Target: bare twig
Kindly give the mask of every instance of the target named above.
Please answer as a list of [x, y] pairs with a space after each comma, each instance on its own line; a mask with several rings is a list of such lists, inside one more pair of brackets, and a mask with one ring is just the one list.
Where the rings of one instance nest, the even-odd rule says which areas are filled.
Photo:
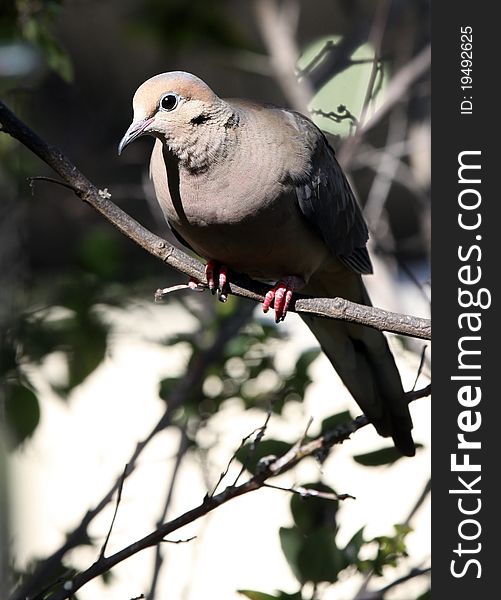
[[[221, 473], [219, 477], [217, 482], [212, 491], [207, 493], [208, 497], [213, 497], [217, 491], [217, 489], [228, 473], [231, 465], [236, 459], [238, 451], [242, 449], [247, 441], [254, 435], [260, 432], [266, 426], [261, 426], [250, 433], [243, 438], [240, 443], [239, 447], [235, 453], [233, 454], [225, 468]], [[242, 466], [241, 473], [245, 470]], [[233, 485], [236, 485], [236, 479]]]
[[300, 486], [286, 487], [265, 483], [263, 487], [289, 492], [299, 495], [304, 498], [309, 497], [315, 497], [335, 501], [343, 501], [347, 499], [356, 499], [355, 497], [349, 494], [344, 494], [330, 493]]
[[363, 126], [371, 102], [373, 98], [374, 88], [378, 71], [380, 66], [381, 48], [390, 4], [389, 0], [380, 0], [376, 9], [376, 13], [371, 30], [370, 39], [371, 44], [374, 50], [374, 54], [371, 71], [365, 97], [363, 104], [359, 122], [359, 126]]
[[269, 422], [271, 418], [273, 406], [273, 404], [268, 408], [266, 419], [264, 423], [260, 428], [255, 431], [256, 435], [255, 439], [252, 443], [246, 460], [242, 462], [242, 466], [238, 474], [233, 483], [233, 485], [237, 485], [237, 484], [244, 472], [247, 467], [249, 460], [254, 456], [257, 449], [261, 441], [265, 434]]
[[375, 591], [368, 590], [364, 590], [353, 599], [356, 600], [384, 600], [386, 592], [416, 577], [422, 576], [431, 573], [431, 566], [426, 568], [412, 568], [409, 573], [391, 582], [385, 586]]
[[416, 82], [421, 77], [430, 69], [431, 59], [431, 47], [427, 46], [404, 67], [399, 70], [391, 80], [386, 90], [384, 100], [382, 104], [370, 118], [357, 130], [356, 134], [346, 141], [338, 154], [339, 161], [344, 167], [348, 166], [355, 155], [359, 144], [364, 135], [384, 118], [393, 107], [406, 96], [409, 90]]
[[406, 526], [410, 523], [414, 516], [427, 498], [431, 491], [431, 479], [428, 479], [420, 495], [412, 507], [404, 523]]
[[313, 94], [308, 81], [304, 79], [299, 83], [295, 74], [297, 61], [299, 54], [295, 39], [295, 33], [300, 6], [298, 0], [290, 0], [280, 3], [276, 0], [254, 0], [254, 9], [258, 27], [269, 54], [270, 61], [275, 77], [291, 107], [303, 113], [307, 112], [308, 104]]
[[343, 105], [339, 105], [337, 111], [330, 111], [326, 112], [321, 109], [315, 109], [311, 110], [311, 114], [321, 116], [337, 123], [339, 123], [345, 120], [350, 120], [350, 126], [358, 124], [358, 119]]
[[395, 587], [404, 583], [413, 578], [417, 577], [431, 573], [431, 566], [423, 569], [414, 568], [407, 574], [399, 578], [382, 588], [378, 591], [382, 599], [384, 593]]
[[208, 289], [207, 285], [200, 283], [198, 283], [196, 287], [192, 286], [189, 284], [180, 284], [165, 288], [155, 290], [154, 298], [155, 302], [162, 302], [166, 296], [176, 291], [185, 290], [204, 291], [204, 289]]
[[76, 189], [70, 184], [56, 179], [51, 177], [41, 176], [32, 176], [27, 179], [33, 194], [34, 193], [35, 181], [41, 181], [48, 182], [53, 184], [58, 185], [71, 190], [71, 191], [76, 192]]
[[104, 557], [105, 553], [112, 531], [116, 518], [121, 500], [123, 487], [127, 474], [128, 468], [128, 464], [126, 464], [121, 478], [117, 493], [116, 503], [114, 512], [108, 532], [100, 552], [100, 558]]
[[395, 105], [398, 102], [404, 98], [413, 84], [423, 76], [430, 69], [431, 59], [431, 47], [427, 46], [418, 54], [404, 67], [397, 72], [390, 82], [386, 90], [384, 102], [373, 115], [362, 125], [360, 133], [365, 133], [376, 125]]
[[188, 543], [192, 541], [198, 537], [196, 536], [192, 536], [189, 538], [185, 539], [173, 540], [165, 539], [161, 540], [163, 544], [164, 543], [174, 544], [175, 545]]
[[[170, 481], [164, 505], [160, 516], [157, 521], [156, 525], [159, 526], [165, 521], [173, 496], [179, 470], [183, 459], [189, 446], [189, 441], [184, 428], [181, 431], [181, 437]], [[148, 594], [148, 600], [153, 600], [155, 597], [158, 580], [164, 559], [161, 548], [161, 545], [157, 545], [155, 549], [155, 555], [154, 564], [149, 593]], [[188, 540], [183, 540], [173, 541], [164, 539], [162, 541], [176, 544], [191, 541], [193, 537]]]
[[422, 371], [424, 364], [426, 355], [427, 345], [423, 345], [422, 351], [421, 354], [420, 361], [417, 372], [415, 380], [413, 385], [412, 390], [415, 390], [418, 381]]
[[301, 69], [297, 69], [297, 77], [299, 81], [306, 76], [318, 65], [328, 52], [336, 48], [336, 43], [332, 40], [327, 40], [324, 45], [320, 50], [309, 62], [305, 67]]
[[[374, 179], [370, 188], [364, 208], [364, 213], [370, 231], [377, 230], [377, 225], [380, 221], [397, 171], [401, 162], [389, 152], [380, 153], [380, 158]], [[400, 106], [392, 114], [390, 120], [385, 147], [390, 147], [404, 139], [407, 126], [407, 120], [406, 115]]]

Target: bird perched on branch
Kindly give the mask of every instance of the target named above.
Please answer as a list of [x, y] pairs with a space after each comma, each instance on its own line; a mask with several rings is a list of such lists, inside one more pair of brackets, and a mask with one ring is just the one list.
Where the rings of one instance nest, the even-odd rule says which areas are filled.
[[[119, 145], [119, 154], [132, 141], [145, 134], [156, 137], [151, 160], [150, 171], [158, 201], [173, 232], [180, 241], [207, 260], [206, 275], [209, 288], [223, 293], [229, 268], [273, 285], [262, 304], [265, 312], [273, 305], [277, 322], [285, 317], [292, 294], [296, 290], [319, 297], [343, 297], [354, 302], [371, 305], [360, 275], [372, 273], [372, 265], [366, 247], [368, 232], [361, 210], [326, 138], [310, 119], [296, 112], [244, 100], [225, 100], [220, 98], [200, 78], [185, 72], [169, 72], [152, 77], [139, 87], [133, 98], [134, 119]], [[383, 334], [373, 329], [352, 323], [301, 315], [314, 334], [346, 386], [380, 435], [392, 437], [396, 446], [403, 454], [411, 456], [416, 452], [411, 434], [412, 422], [396, 364]]]

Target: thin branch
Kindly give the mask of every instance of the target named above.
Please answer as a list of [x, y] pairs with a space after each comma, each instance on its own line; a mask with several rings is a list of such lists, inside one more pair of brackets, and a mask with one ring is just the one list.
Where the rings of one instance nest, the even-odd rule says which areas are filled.
[[105, 553], [112, 531], [116, 518], [121, 500], [123, 487], [127, 474], [128, 468], [128, 464], [126, 464], [122, 475], [118, 489], [116, 503], [114, 512], [108, 532], [100, 552], [100, 558], [104, 557]]
[[380, 589], [378, 593], [380, 594], [382, 599], [384, 593], [395, 587], [404, 583], [413, 578], [417, 577], [431, 573], [431, 566], [423, 569], [413, 568], [408, 574], [399, 578]]
[[299, 81], [303, 78], [309, 75], [314, 68], [321, 62], [327, 53], [331, 51], [337, 47], [336, 43], [332, 40], [327, 40], [324, 45], [320, 50], [309, 62], [305, 67], [301, 69], [297, 69], [297, 77]]
[[414, 383], [411, 390], [415, 390], [418, 381], [422, 371], [425, 362], [427, 346], [428, 345], [424, 344], [422, 350], [420, 360], [416, 376]]
[[431, 566], [426, 568], [412, 568], [410, 572], [379, 589], [374, 591], [368, 590], [363, 590], [359, 596], [358, 594], [354, 600], [384, 600], [386, 592], [416, 577], [422, 576], [431, 573]]
[[430, 493], [431, 491], [431, 479], [428, 479], [420, 495], [409, 512], [407, 517], [403, 524], [408, 525], [411, 521]]
[[309, 497], [315, 497], [335, 501], [343, 501], [347, 499], [356, 499], [355, 497], [349, 494], [344, 494], [330, 493], [300, 486], [284, 487], [267, 483], [263, 483], [263, 487], [279, 490], [299, 495], [304, 498]]
[[184, 539], [174, 540], [164, 539], [160, 541], [163, 543], [168, 543], [176, 545], [179, 544], [183, 544], [188, 543], [192, 541], [198, 537], [196, 536], [191, 536], [190, 538]]
[[384, 102], [373, 115], [362, 125], [360, 133], [364, 134], [375, 126], [395, 105], [398, 102], [404, 98], [410, 89], [423, 75], [429, 71], [431, 63], [431, 46], [427, 46], [409, 62], [406, 66], [399, 70], [391, 80], [386, 90]]
[[[389, 152], [380, 153], [380, 160], [364, 206], [364, 214], [368, 224], [369, 230], [377, 230], [377, 225], [380, 221], [383, 212], [398, 169], [400, 165], [400, 161]], [[389, 147], [403, 140], [407, 127], [407, 118], [405, 113], [400, 106], [392, 114], [390, 119], [385, 146]]]
[[[100, 556], [97, 561], [86, 570], [65, 581], [63, 585], [45, 600], [65, 600], [69, 598], [84, 585], [96, 577], [106, 572], [119, 563], [145, 549], [156, 545], [163, 541], [167, 535], [206, 515], [227, 502], [235, 498], [262, 488], [267, 480], [289, 471], [307, 456], [316, 455], [319, 450], [329, 449], [335, 444], [340, 443], [349, 437], [350, 433], [368, 424], [368, 418], [359, 418], [352, 422], [351, 427], [337, 428], [325, 434], [314, 440], [295, 444], [294, 453], [290, 450], [283, 455], [261, 466], [257, 473], [245, 482], [237, 486], [229, 486], [217, 495], [212, 496], [206, 495], [200, 505], [176, 518], [163, 524], [148, 535], [108, 557]], [[429, 395], [429, 387], [405, 395], [408, 400]]]
[[273, 402], [268, 409], [266, 419], [264, 423], [260, 428], [255, 431], [256, 436], [250, 447], [248, 455], [246, 459], [242, 463], [241, 469], [238, 474], [233, 483], [234, 487], [236, 485], [245, 471], [247, 467], [249, 460], [251, 460], [255, 453], [261, 441], [264, 436], [270, 420], [271, 418], [273, 407]]
[[34, 194], [35, 182], [40, 181], [48, 182], [53, 184], [58, 185], [71, 190], [71, 191], [75, 192], [77, 191], [75, 187], [63, 181], [61, 181], [51, 177], [41, 176], [32, 176], [27, 178], [28, 182], [33, 194]]
[[[3, 126], [3, 130], [17, 139], [57, 172], [60, 177], [72, 187], [79, 198], [93, 208], [126, 236], [154, 256], [170, 266], [196, 280], [203, 281], [205, 277], [204, 265], [145, 228], [123, 211], [110, 200], [110, 194], [106, 189], [100, 190], [83, 175], [60, 150], [47, 144], [21, 121], [0, 100], [0, 122]], [[430, 340], [431, 334], [431, 322], [427, 319], [393, 313], [372, 307], [357, 304], [341, 298], [310, 298], [298, 294], [293, 297], [289, 310], [355, 322], [377, 329]], [[245, 275], [230, 273], [232, 283], [228, 287], [228, 291], [234, 295], [262, 302], [269, 288], [265, 284], [253, 281]]]
[[381, 48], [385, 30], [390, 4], [389, 0], [380, 0], [376, 9], [376, 13], [371, 30], [370, 39], [374, 52], [371, 71], [359, 122], [359, 126], [363, 126], [365, 121], [370, 104], [373, 98], [374, 88], [379, 69], [381, 53]]
[[337, 111], [329, 111], [327, 112], [321, 109], [316, 109], [310, 110], [311, 114], [321, 116], [330, 120], [336, 123], [340, 123], [344, 120], [350, 120], [350, 126], [357, 125], [359, 120], [349, 111], [345, 105], [339, 105]]
[[[174, 493], [175, 486], [180, 467], [183, 459], [189, 446], [189, 441], [184, 427], [181, 431], [181, 437], [172, 473], [170, 482], [161, 514], [157, 521], [156, 525], [159, 526], [165, 521]], [[149, 593], [148, 594], [148, 600], [153, 600], [155, 597], [158, 580], [164, 560], [160, 544], [155, 547], [155, 555], [154, 564]], [[164, 539], [163, 541], [176, 544], [190, 541], [195, 538], [191, 538], [188, 540], [183, 540], [173, 541]]]
[[[261, 426], [250, 433], [243, 438], [242, 439], [238, 448], [236, 452], [233, 454], [225, 468], [221, 473], [216, 484], [213, 489], [212, 492], [208, 492], [207, 494], [210, 498], [214, 496], [220, 484], [224, 479], [228, 473], [231, 465], [236, 459], [237, 454], [244, 446], [247, 441], [254, 435], [262, 430], [266, 426]], [[236, 485], [238, 478], [236, 479], [233, 485]], [[246, 469], [242, 468], [241, 473]]]
[[431, 47], [427, 46], [404, 67], [399, 70], [392, 78], [386, 90], [384, 100], [382, 104], [370, 118], [357, 130], [356, 134], [346, 141], [338, 154], [339, 161], [345, 168], [350, 164], [352, 159], [355, 155], [361, 140], [365, 134], [383, 119], [398, 102], [405, 98], [410, 89], [423, 75], [429, 71], [431, 63]]
[[254, 10], [258, 27], [268, 52], [271, 65], [277, 81], [283, 93], [291, 107], [306, 114], [309, 101], [314, 93], [308, 81], [304, 79], [299, 83], [295, 74], [297, 61], [299, 53], [295, 38], [300, 6], [298, 0], [290, 0], [281, 3], [276, 0], [254, 0]]

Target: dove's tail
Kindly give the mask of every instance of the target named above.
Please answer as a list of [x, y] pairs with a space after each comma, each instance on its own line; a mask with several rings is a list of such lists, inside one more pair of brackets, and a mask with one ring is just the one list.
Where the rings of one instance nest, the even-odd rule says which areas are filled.
[[[310, 316], [304, 313], [300, 315], [316, 337], [325, 353], [355, 400], [381, 436], [387, 437], [391, 436], [395, 445], [404, 455], [411, 456], [415, 455], [415, 448], [411, 433], [413, 424], [397, 367], [385, 336], [375, 329], [348, 322]], [[333, 297], [340, 296], [357, 303], [371, 305], [370, 299], [360, 276], [346, 270], [342, 277], [315, 277], [304, 291], [314, 296]]]

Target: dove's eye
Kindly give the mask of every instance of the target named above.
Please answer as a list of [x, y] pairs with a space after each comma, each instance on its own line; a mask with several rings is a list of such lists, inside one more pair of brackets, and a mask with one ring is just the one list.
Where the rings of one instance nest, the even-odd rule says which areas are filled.
[[170, 111], [174, 109], [178, 105], [179, 98], [176, 94], [172, 93], [166, 93], [160, 100], [160, 108], [166, 111]]

